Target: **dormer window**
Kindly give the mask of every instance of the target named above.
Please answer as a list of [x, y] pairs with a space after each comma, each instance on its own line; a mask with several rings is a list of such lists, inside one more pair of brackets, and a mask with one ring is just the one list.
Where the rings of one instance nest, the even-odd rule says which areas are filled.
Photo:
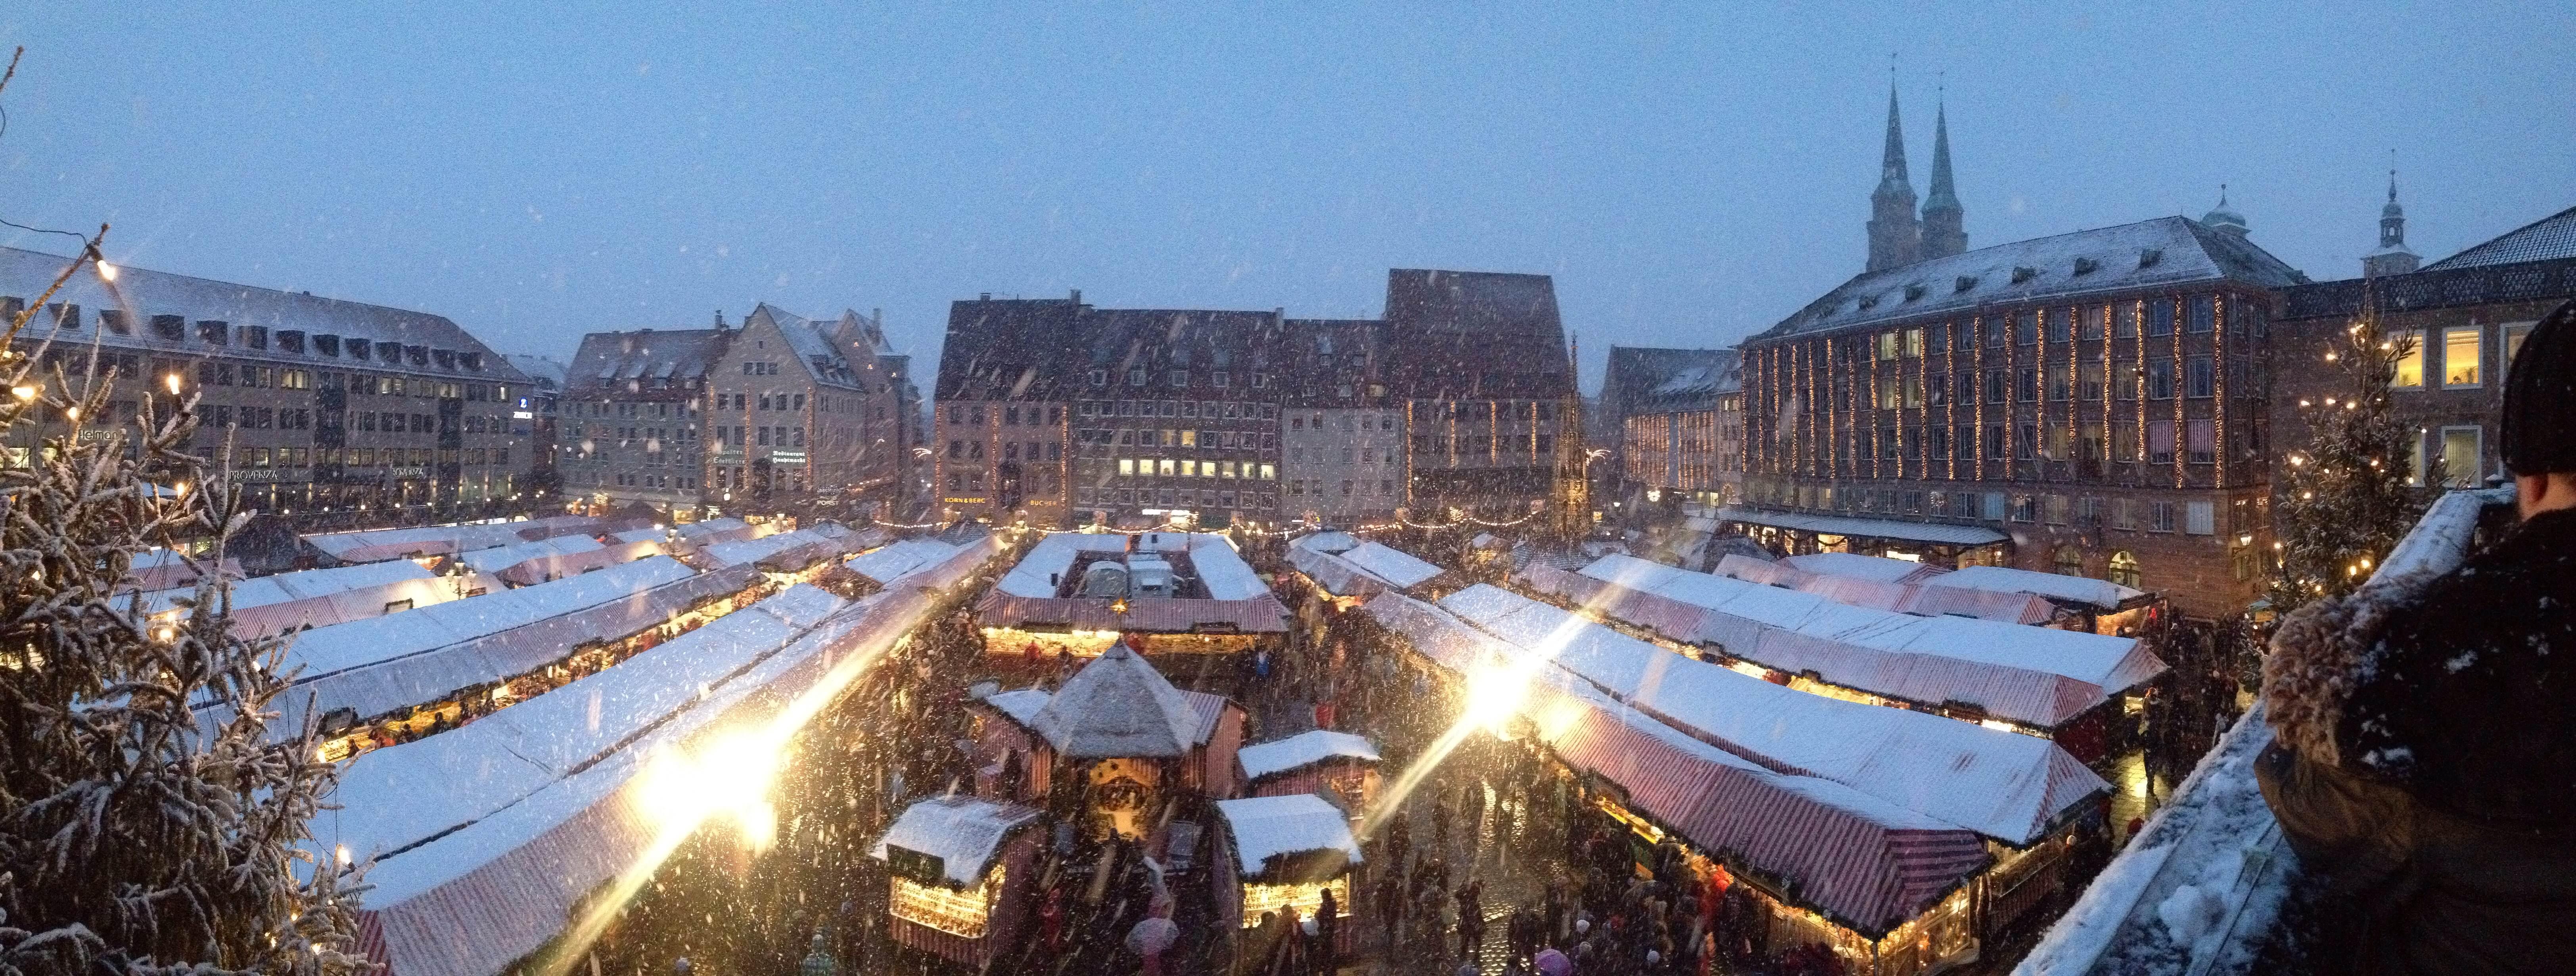
[[346, 340], [347, 353], [352, 359], [365, 360], [370, 358], [372, 345], [371, 340], [353, 337]]
[[2140, 251], [2138, 262], [2138, 267], [2142, 269], [2155, 266], [2161, 261], [2162, 253], [2161, 248], [2145, 248]]
[[1964, 293], [1973, 289], [1980, 280], [1974, 276], [1957, 276], [1954, 281], [1954, 293]]
[[217, 320], [199, 320], [197, 324], [199, 340], [208, 344], [221, 346], [229, 344], [230, 323]]
[[266, 327], [253, 325], [242, 327], [243, 346], [250, 349], [265, 350], [268, 346], [268, 331]]
[[442, 349], [431, 350], [432, 358], [439, 369], [446, 370], [453, 370], [456, 365], [456, 355], [453, 351]]
[[1925, 292], [1925, 288], [1920, 283], [1906, 285], [1904, 292], [1904, 300], [1909, 302], [1921, 298]]
[[154, 331], [164, 340], [175, 342], [185, 340], [186, 321], [182, 315], [153, 315], [151, 321]]
[[2011, 283], [2018, 284], [2028, 282], [2036, 277], [2037, 272], [2036, 268], [2025, 266], [2015, 266], [2011, 274]]
[[2080, 276], [2091, 273], [2099, 268], [2098, 262], [2093, 259], [2082, 257], [2076, 257], [2073, 263], [2073, 273]]
[[99, 319], [101, 327], [116, 335], [132, 335], [131, 324], [123, 311], [112, 309], [100, 310]]
[[296, 330], [281, 330], [275, 334], [279, 351], [300, 354], [306, 350], [306, 336], [304, 332]]

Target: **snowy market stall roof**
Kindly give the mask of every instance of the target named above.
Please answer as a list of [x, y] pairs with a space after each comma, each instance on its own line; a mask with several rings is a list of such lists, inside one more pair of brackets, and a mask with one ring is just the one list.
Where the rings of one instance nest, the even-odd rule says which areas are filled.
[[1849, 605], [1923, 616], [1955, 615], [2020, 624], [2045, 624], [2055, 616], [2055, 605], [2039, 595], [1929, 586], [1919, 582], [1884, 582], [1872, 579], [1809, 570], [1803, 556], [1777, 562], [1729, 553], [1711, 571], [1714, 575], [1791, 589]]
[[843, 565], [849, 571], [881, 585], [922, 567], [953, 556], [959, 550], [958, 546], [926, 538], [900, 540], [844, 560]]
[[889, 846], [937, 858], [943, 878], [956, 887], [970, 887], [980, 882], [987, 867], [1013, 833], [1037, 823], [1042, 812], [1023, 806], [959, 794], [924, 799], [906, 808], [870, 849], [869, 856], [880, 861], [887, 861]]
[[1729, 506], [1718, 510], [1718, 521], [1766, 526], [1822, 534], [1903, 540], [1946, 545], [1977, 546], [2006, 541], [2008, 537], [1995, 530], [1974, 526], [1778, 512], [1737, 506]]
[[532, 559], [598, 550], [604, 547], [596, 538], [580, 535], [567, 535], [531, 542], [525, 542], [467, 551], [457, 556], [458, 560], [478, 573], [495, 574], [507, 568]]
[[1274, 871], [1286, 871], [1300, 860], [1297, 855], [1328, 851], [1343, 856], [1345, 866], [1363, 863], [1362, 851], [1350, 828], [1349, 815], [1312, 793], [1298, 795], [1220, 800], [1214, 804], [1232, 840], [1236, 863], [1245, 880], [1308, 880], [1271, 878]]
[[1995, 566], [1973, 566], [1925, 579], [1926, 586], [1971, 589], [1995, 592], [2032, 594], [2064, 602], [2082, 604], [2104, 611], [2117, 610], [2147, 596], [2143, 591], [2103, 580]]
[[633, 522], [567, 515], [520, 521], [324, 533], [302, 536], [304, 543], [339, 563], [372, 562], [418, 555], [445, 555], [578, 534], [585, 535], [638, 527]]
[[[1806, 906], [1875, 939], [1927, 908], [1986, 865], [1985, 843], [1976, 833], [1825, 779], [1774, 770], [1700, 741], [1613, 698], [1591, 683], [1552, 665], [1529, 672], [1528, 691], [1515, 710], [1543, 744], [1569, 765], [1619, 786], [1630, 809], [1649, 817], [1737, 871], [1765, 880], [1786, 902]], [[1392, 592], [1370, 599], [1363, 611], [1433, 663], [1459, 677], [1522, 660], [1527, 652], [1476, 629], [1437, 607]]]
[[1187, 698], [1143, 658], [1120, 641], [1076, 672], [1028, 722], [1061, 756], [1074, 759], [1098, 759], [1128, 757], [1175, 758], [1186, 756], [1197, 741], [1198, 717]]
[[[1925, 704], [1971, 703], [1998, 717], [2051, 729], [2164, 672], [2165, 665], [2136, 640], [1953, 616], [1925, 617], [1841, 604], [1817, 595], [1668, 567], [1624, 556], [1609, 556], [1582, 569], [1579, 581], [1562, 574], [1526, 573], [1531, 584], [1688, 644], [1720, 644], [1729, 655], [1792, 674], [1813, 671], [1825, 682]], [[1660, 599], [1637, 601], [1636, 593]]]
[[1917, 583], [1943, 571], [1940, 567], [1927, 563], [1850, 553], [1817, 553], [1785, 557], [1779, 562], [1811, 573], [1847, 577], [1887, 583]]
[[[2269, 702], [2258, 700], [2218, 742], [2157, 812], [2013, 971], [2016, 976], [2228, 976], [2257, 972], [2263, 951], [2299, 873], [2299, 865], [2257, 783], [2254, 765], [2276, 738], [2267, 716]], [[2509, 488], [2453, 491], [2438, 499], [2374, 572], [2373, 581], [2437, 575], [2456, 569], [2470, 553], [2482, 516], [2510, 511], [2515, 492]]]
[[[435, 793], [481, 794], [476, 780], [488, 770], [503, 774], [522, 761], [514, 750], [432, 754], [428, 747], [535, 703], [530, 700], [458, 730], [365, 755], [392, 757], [416, 750], [407, 768], [384, 767], [378, 800], [349, 805], [317, 822], [312, 849], [322, 863], [331, 863], [335, 845], [350, 842], [354, 858], [371, 837], [410, 845], [376, 864], [365, 878], [372, 888], [359, 915], [359, 948], [390, 970], [383, 976], [486, 976], [503, 970], [556, 935], [598, 885], [638, 862], [660, 830], [636, 776], [648, 757], [703, 730], [768, 722], [780, 705], [819, 686], [832, 689], [880, 650], [914, 629], [937, 606], [927, 592], [946, 588], [978, 570], [999, 548], [978, 543], [947, 563], [917, 572], [818, 626], [740, 674], [686, 696], [680, 709], [573, 771], [456, 828], [426, 835], [368, 826], [390, 807], [413, 806]], [[589, 693], [579, 681], [553, 692], [582, 709], [545, 720], [586, 728]], [[364, 790], [343, 778], [342, 791]], [[515, 778], [499, 788], [527, 785]]]
[[1317, 729], [1285, 738], [1246, 746], [1238, 752], [1238, 762], [1247, 781], [1258, 781], [1267, 777], [1288, 773], [1333, 759], [1349, 759], [1375, 763], [1381, 760], [1378, 750], [1366, 737], [1325, 729]]
[[[1224, 536], [1204, 533], [1148, 532], [1140, 533], [1053, 533], [1034, 546], [977, 605], [978, 618], [987, 627], [1163, 633], [1217, 632], [1286, 633], [1290, 614]], [[1071, 589], [1071, 573], [1082, 555], [1127, 552], [1132, 541], [1135, 551], [1185, 556], [1206, 597], [1132, 597], [1121, 614], [1114, 599], [1058, 596]]]
[[[403, 582], [434, 580], [436, 575], [410, 561], [385, 562], [289, 572], [234, 581], [230, 586], [228, 605], [236, 616], [249, 609], [301, 601], [322, 600], [356, 591], [371, 591]], [[143, 592], [139, 610], [149, 616], [177, 609], [177, 600], [193, 599], [197, 591], [195, 585]], [[381, 605], [367, 616], [381, 614]]]
[[715, 569], [740, 565], [754, 565], [770, 560], [806, 564], [844, 550], [843, 542], [810, 529], [800, 529], [774, 535], [703, 545], [694, 557], [704, 568]]
[[361, 720], [433, 702], [457, 690], [494, 682], [550, 664], [584, 642], [634, 633], [658, 624], [708, 598], [739, 591], [754, 580], [748, 570], [695, 574], [667, 557], [654, 558], [527, 588], [502, 591], [394, 614], [314, 629], [298, 636], [288, 649], [283, 667], [297, 670], [291, 689], [275, 701], [282, 718], [270, 725], [280, 735], [299, 726], [307, 705], [320, 714], [346, 708]]
[[1648, 644], [1564, 610], [1482, 583], [1440, 601], [1440, 607], [1484, 631], [1590, 681], [1610, 694], [1706, 742], [1770, 768], [1827, 779], [2018, 847], [2039, 839], [2109, 785], [2054, 742], [1923, 713], [1840, 700], [1788, 688]]
[[[129, 565], [129, 574], [134, 580], [132, 587], [147, 591], [191, 586], [201, 577], [197, 569], [192, 567], [188, 557], [174, 549], [155, 548], [132, 555]], [[217, 565], [209, 565], [209, 561], [199, 560], [199, 565], [214, 569], [225, 577], [239, 579], [245, 576], [244, 568], [237, 559], [225, 558]]]

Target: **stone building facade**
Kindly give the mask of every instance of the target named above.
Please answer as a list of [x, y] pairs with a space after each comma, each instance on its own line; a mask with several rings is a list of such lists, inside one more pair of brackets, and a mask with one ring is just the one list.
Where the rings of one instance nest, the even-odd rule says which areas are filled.
[[1445, 521], [1449, 507], [1493, 516], [1527, 514], [1551, 499], [1581, 488], [1582, 430], [1572, 362], [1549, 276], [1398, 268], [1389, 274], [1384, 337], [1389, 390], [1405, 411], [1399, 422], [1407, 433], [1408, 507]]
[[[108, 422], [130, 423], [147, 397], [166, 410], [188, 395], [200, 397], [199, 450], [234, 446], [234, 473], [253, 507], [304, 529], [365, 527], [526, 512], [538, 503], [529, 480], [539, 446], [511, 423], [510, 406], [527, 389], [528, 378], [503, 357], [443, 316], [128, 267], [117, 267], [112, 294], [93, 273], [74, 276], [13, 343], [20, 352], [38, 356], [45, 383], [58, 365], [72, 378], [92, 371], [113, 378]], [[71, 259], [17, 248], [0, 248], [0, 310], [15, 315], [52, 283]], [[48, 417], [14, 431], [5, 447], [14, 457], [67, 430], [70, 417]]]
[[605, 512], [640, 504], [665, 514], [693, 513], [708, 502], [705, 401], [710, 373], [723, 355], [728, 329], [646, 330], [586, 333], [567, 372], [566, 388], [558, 403], [559, 467], [567, 500], [585, 510]]
[[[2283, 311], [2275, 323], [2277, 374], [2271, 416], [2283, 448], [2272, 460], [2278, 464], [2310, 437], [2302, 403], [2317, 404], [2340, 390], [2340, 375], [2322, 360], [2331, 343], [2357, 320], [2374, 319], [2385, 333], [2410, 342], [2413, 351], [2400, 362], [2391, 398], [2396, 412], [2416, 429], [2414, 452], [2406, 461], [2417, 484], [2436, 473], [2450, 486], [2474, 485], [2502, 475], [2495, 423], [2502, 406], [2503, 381], [2522, 340], [2543, 315], [2576, 295], [2576, 210], [2571, 208], [2413, 271], [2392, 271], [2384, 249], [2365, 259], [2366, 277], [2292, 287], [2282, 292]], [[2402, 226], [2392, 229], [2383, 221], [2382, 240], [2403, 248]]]
[[1280, 494], [1282, 517], [1338, 527], [1388, 522], [1404, 504], [1406, 437], [1402, 408], [1386, 384], [1380, 320], [1290, 319], [1282, 352], [1283, 450]]
[[1739, 350], [1639, 350], [1613, 347], [1614, 362], [1624, 353], [1659, 353], [1663, 356], [1624, 356], [1631, 361], [1650, 360], [1660, 366], [1641, 378], [1640, 389], [1625, 395], [1619, 458], [1624, 479], [1639, 491], [1678, 492], [1688, 499], [1708, 504], [1732, 504], [1741, 500], [1743, 447], [1742, 372]]
[[[1799, 544], [1985, 562], [2101, 578], [2162, 592], [2186, 615], [2220, 619], [2243, 609], [2262, 587], [2260, 550], [2268, 544], [2268, 327], [2276, 292], [2305, 278], [2243, 237], [2243, 219], [2222, 210], [2205, 222], [2173, 217], [1998, 246], [1858, 276], [1744, 345], [1747, 506], [1728, 510], [1730, 519], [1755, 525], [1796, 526], [1800, 514], [1844, 517], [1840, 533], [1794, 532]], [[1957, 551], [1909, 541], [1908, 523], [1983, 527], [1998, 541]]]
[[880, 319], [846, 311], [836, 320], [807, 319], [762, 303], [728, 334], [708, 376], [707, 415], [712, 428], [700, 444], [707, 458], [709, 488], [718, 505], [739, 509], [790, 497], [832, 497], [885, 503], [899, 494], [909, 452], [898, 422], [902, 389], [881, 358], [887, 353]]

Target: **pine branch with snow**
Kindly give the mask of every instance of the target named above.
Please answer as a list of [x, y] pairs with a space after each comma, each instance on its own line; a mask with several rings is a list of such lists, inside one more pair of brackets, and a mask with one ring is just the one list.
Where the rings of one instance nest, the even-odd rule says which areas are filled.
[[[27, 327], [41, 300], [11, 321], [0, 369], [11, 395], [0, 399], [0, 432], [42, 435], [35, 450], [0, 474], [0, 676], [0, 973], [354, 973], [368, 966], [354, 951], [356, 874], [312, 861], [307, 825], [337, 782], [334, 767], [318, 758], [313, 724], [274, 737], [267, 726], [291, 675], [279, 674], [282, 639], [244, 640], [228, 626], [229, 581], [219, 572], [226, 539], [249, 519], [226, 463], [189, 453], [198, 428], [193, 397], [149, 395], [136, 400], [130, 424], [119, 424], [108, 394], [113, 374], [95, 348], [62, 350], [66, 363], [38, 372], [52, 337]], [[144, 614], [131, 564], [148, 548], [207, 545], [190, 563], [201, 571], [187, 619], [154, 620]], [[97, 273], [97, 237], [64, 274]]]

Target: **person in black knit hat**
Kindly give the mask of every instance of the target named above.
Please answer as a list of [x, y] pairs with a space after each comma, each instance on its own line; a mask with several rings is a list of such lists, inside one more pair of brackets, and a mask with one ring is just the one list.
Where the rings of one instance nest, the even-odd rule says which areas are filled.
[[2508, 369], [2500, 428], [2501, 458], [2513, 477], [2521, 523], [2450, 573], [2376, 580], [2350, 596], [2313, 603], [2284, 619], [2264, 668], [2267, 716], [2278, 737], [2257, 762], [2258, 781], [2303, 871], [2293, 968], [2314, 973], [2576, 973], [2576, 301], [2553, 310], [2529, 335]]

